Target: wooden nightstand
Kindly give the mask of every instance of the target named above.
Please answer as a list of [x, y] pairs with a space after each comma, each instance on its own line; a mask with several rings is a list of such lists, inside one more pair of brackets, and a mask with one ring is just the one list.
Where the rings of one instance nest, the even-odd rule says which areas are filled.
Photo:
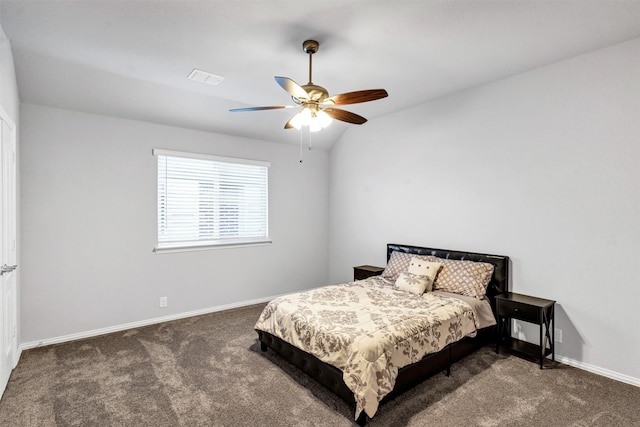
[[362, 265], [360, 266], [353, 267], [354, 271], [354, 280], [362, 280], [372, 276], [381, 275], [385, 268], [367, 265]]
[[[500, 345], [519, 353], [535, 357], [540, 359], [540, 369], [543, 369], [544, 358], [550, 354], [555, 362], [554, 327], [554, 311], [555, 301], [509, 292], [496, 296], [496, 309], [498, 325], [497, 331], [496, 353], [499, 353]], [[533, 344], [508, 336], [510, 322], [512, 318], [539, 325], [539, 331], [540, 345]]]

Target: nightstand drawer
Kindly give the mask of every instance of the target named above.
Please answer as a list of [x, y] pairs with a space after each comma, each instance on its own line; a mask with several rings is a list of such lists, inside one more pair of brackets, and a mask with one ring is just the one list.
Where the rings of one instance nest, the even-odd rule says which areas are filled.
[[498, 302], [497, 311], [499, 316], [510, 317], [532, 323], [539, 324], [541, 321], [541, 310], [537, 307], [513, 301], [499, 300]]

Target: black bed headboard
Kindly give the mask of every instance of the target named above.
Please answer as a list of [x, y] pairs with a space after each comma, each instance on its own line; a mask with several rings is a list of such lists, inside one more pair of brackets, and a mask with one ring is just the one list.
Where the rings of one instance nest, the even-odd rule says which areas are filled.
[[440, 249], [394, 244], [387, 244], [387, 262], [394, 250], [411, 254], [424, 255], [430, 255], [445, 259], [464, 260], [479, 262], [486, 262], [494, 265], [494, 271], [492, 279], [487, 288], [487, 295], [489, 298], [492, 306], [495, 312], [495, 296], [501, 293], [509, 291], [509, 257], [507, 256], [476, 253], [451, 250]]

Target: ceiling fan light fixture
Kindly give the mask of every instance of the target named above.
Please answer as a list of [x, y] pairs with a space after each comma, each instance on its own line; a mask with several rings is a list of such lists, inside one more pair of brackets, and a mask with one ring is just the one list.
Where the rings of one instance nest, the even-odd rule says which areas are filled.
[[301, 112], [297, 114], [291, 119], [290, 124], [299, 131], [304, 126], [309, 126], [311, 132], [316, 132], [330, 125], [333, 119], [325, 112], [321, 110], [314, 112], [310, 107], [304, 107]]
[[321, 128], [325, 128], [331, 124], [332, 122], [332, 118], [325, 112], [321, 110], [316, 113], [316, 117], [315, 121], [319, 122]]
[[310, 123], [309, 128], [310, 132], [317, 132], [321, 130], [322, 128], [318, 120], [314, 120]]
[[295, 128], [295, 129], [300, 130], [302, 126], [301, 121], [302, 123], [301, 113], [297, 113], [290, 121], [289, 124]]
[[303, 110], [299, 113], [301, 120], [301, 124], [302, 126], [306, 126], [310, 124], [313, 118], [313, 114], [310, 108], [303, 108]]
[[312, 114], [309, 108], [303, 108], [301, 112], [298, 113], [291, 119], [290, 124], [298, 130], [303, 126], [308, 126], [312, 119]]

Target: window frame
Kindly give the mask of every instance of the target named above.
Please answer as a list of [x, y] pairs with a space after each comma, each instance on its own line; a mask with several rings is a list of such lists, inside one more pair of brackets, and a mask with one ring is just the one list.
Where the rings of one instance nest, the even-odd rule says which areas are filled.
[[[151, 151], [156, 160], [155, 174], [156, 178], [156, 244], [153, 252], [158, 253], [168, 253], [207, 250], [234, 247], [259, 246], [272, 244], [269, 234], [269, 174], [270, 162], [255, 160], [220, 156], [198, 153], [176, 151], [156, 148]], [[161, 156], [209, 161], [218, 163], [257, 166], [266, 168], [264, 187], [265, 209], [265, 216], [266, 235], [258, 237], [236, 238], [225, 238], [202, 240], [193, 240], [174, 242], [161, 242], [160, 223], [160, 167]]]

